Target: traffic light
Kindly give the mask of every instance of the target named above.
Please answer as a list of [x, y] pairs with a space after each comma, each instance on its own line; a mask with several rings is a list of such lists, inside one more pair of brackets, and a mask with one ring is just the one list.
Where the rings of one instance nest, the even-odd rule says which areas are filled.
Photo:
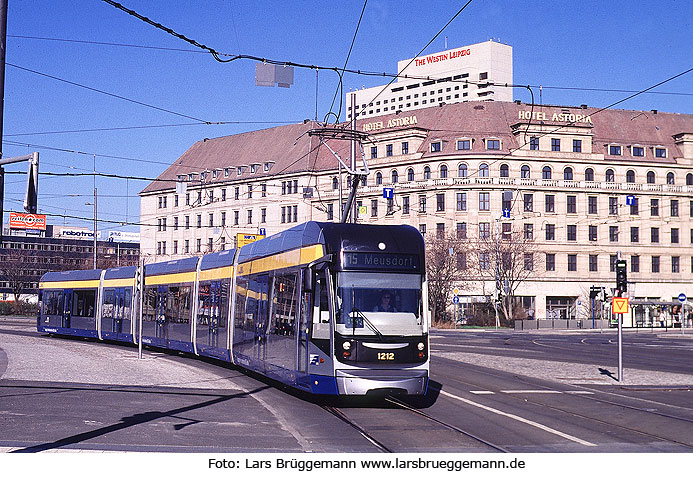
[[616, 288], [622, 293], [627, 291], [627, 262], [624, 260], [618, 260], [616, 263]]

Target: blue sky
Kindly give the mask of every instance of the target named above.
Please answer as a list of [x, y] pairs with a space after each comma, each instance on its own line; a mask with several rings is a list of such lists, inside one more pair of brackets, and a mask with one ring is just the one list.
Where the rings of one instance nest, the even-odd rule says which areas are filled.
[[[297, 69], [291, 89], [254, 87], [254, 61], [242, 60], [222, 64], [194, 47], [99, 0], [50, 1], [46, 0], [9, 0], [4, 117], [3, 158], [40, 151], [41, 172], [74, 173], [97, 172], [123, 176], [156, 177], [196, 141], [315, 117], [316, 71]], [[443, 51], [446, 37], [449, 49], [492, 39], [512, 45], [515, 84], [543, 85], [541, 97], [544, 104], [606, 106], [630, 95], [624, 92], [597, 92], [584, 89], [641, 90], [693, 67], [693, 2], [671, 0], [653, 1], [538, 1], [474, 0], [423, 53]], [[364, 3], [360, 1], [245, 1], [121, 0], [125, 6], [222, 53], [242, 54], [331, 67], [343, 66]], [[414, 57], [466, 2], [368, 0], [348, 68], [395, 73], [398, 60]], [[43, 175], [39, 183], [39, 212], [50, 214], [48, 223], [90, 227], [92, 214], [93, 177], [68, 178]], [[97, 177], [99, 219], [128, 223], [139, 222], [139, 192], [148, 184], [143, 181]], [[666, 111], [693, 114], [693, 72], [623, 103], [618, 108]], [[337, 86], [336, 74], [323, 70], [318, 77], [318, 119], [325, 118]], [[26, 176], [7, 174], [4, 211], [21, 211]], [[384, 84], [383, 79], [346, 74], [345, 90]], [[163, 111], [59, 81], [41, 73], [167, 110]], [[138, 226], [101, 223], [99, 229], [138, 230]], [[514, 98], [529, 102], [527, 90], [515, 89]], [[189, 117], [211, 122], [235, 122], [227, 125], [202, 125]], [[139, 48], [81, 42], [93, 42], [157, 47]], [[6, 171], [26, 171], [24, 164], [5, 167]]]

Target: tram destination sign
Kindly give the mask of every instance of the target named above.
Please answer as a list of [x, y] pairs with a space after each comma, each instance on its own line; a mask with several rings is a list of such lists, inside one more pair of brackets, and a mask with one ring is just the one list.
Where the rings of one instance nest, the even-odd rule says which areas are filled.
[[411, 254], [398, 254], [386, 253], [364, 252], [344, 252], [343, 269], [387, 270], [404, 271], [414, 271], [419, 269], [420, 265], [419, 256]]

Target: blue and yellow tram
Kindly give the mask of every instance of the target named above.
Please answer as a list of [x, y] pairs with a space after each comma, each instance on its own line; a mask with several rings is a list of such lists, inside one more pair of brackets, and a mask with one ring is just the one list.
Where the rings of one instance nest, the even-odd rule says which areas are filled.
[[424, 394], [427, 388], [429, 367], [428, 312], [423, 239], [417, 230], [408, 226], [381, 226], [309, 222], [239, 248], [196, 257], [145, 265], [143, 272], [134, 267], [100, 270], [45, 273], [40, 282], [38, 331], [59, 335], [76, 335], [138, 344], [140, 323], [142, 344], [217, 358], [254, 371], [291, 386], [317, 394], [362, 395], [377, 391]]

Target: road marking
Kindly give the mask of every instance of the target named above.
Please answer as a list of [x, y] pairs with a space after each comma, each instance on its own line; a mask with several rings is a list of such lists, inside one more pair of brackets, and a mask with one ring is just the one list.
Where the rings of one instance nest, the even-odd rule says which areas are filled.
[[490, 391], [486, 390], [479, 390], [477, 391], [470, 391], [470, 393], [478, 395], [491, 395], [495, 393], [495, 392]]
[[574, 394], [589, 395], [593, 395], [594, 393], [595, 392], [587, 391], [575, 390], [577, 391], [566, 391], [563, 393], [570, 394]]
[[501, 393], [512, 394], [559, 394], [563, 393], [561, 391], [553, 390], [501, 390]]
[[559, 436], [569, 440], [583, 445], [592, 447], [597, 446], [596, 444], [583, 440], [541, 424], [513, 414], [507, 413], [497, 409], [480, 404], [475, 402], [452, 394], [441, 390], [440, 394], [459, 401], [491, 412], [503, 416], [510, 418]]

